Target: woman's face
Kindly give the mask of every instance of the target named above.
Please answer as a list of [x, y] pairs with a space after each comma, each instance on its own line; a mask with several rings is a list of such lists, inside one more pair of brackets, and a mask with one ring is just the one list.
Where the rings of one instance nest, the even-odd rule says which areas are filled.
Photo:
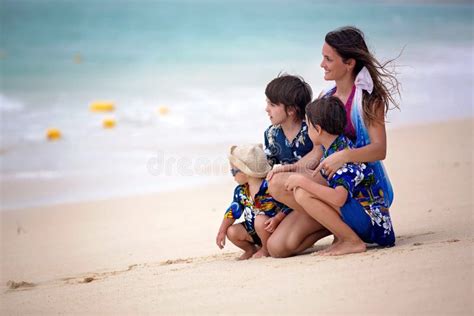
[[346, 76], [351, 75], [352, 67], [348, 64], [344, 62], [341, 56], [337, 53], [335, 49], [325, 42], [323, 46], [322, 51], [323, 59], [320, 65], [325, 71], [324, 76], [324, 80], [340, 80]]

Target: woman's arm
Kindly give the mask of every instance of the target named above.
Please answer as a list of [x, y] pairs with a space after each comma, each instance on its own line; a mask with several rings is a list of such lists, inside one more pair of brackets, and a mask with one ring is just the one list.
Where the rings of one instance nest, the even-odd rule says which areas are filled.
[[335, 153], [324, 159], [315, 171], [316, 174], [319, 170], [324, 169], [331, 179], [334, 173], [346, 163], [351, 162], [372, 162], [385, 159], [387, 146], [383, 107], [379, 107], [377, 114], [377, 121], [372, 122], [367, 128], [370, 140], [370, 144], [363, 147], [343, 150]]
[[384, 160], [386, 156], [386, 150], [387, 146], [386, 139], [386, 132], [384, 120], [384, 108], [381, 106], [376, 114], [377, 120], [367, 125], [367, 129], [369, 136], [370, 140], [370, 144], [360, 148], [356, 148], [349, 150], [345, 153], [345, 162], [372, 162], [380, 160]]

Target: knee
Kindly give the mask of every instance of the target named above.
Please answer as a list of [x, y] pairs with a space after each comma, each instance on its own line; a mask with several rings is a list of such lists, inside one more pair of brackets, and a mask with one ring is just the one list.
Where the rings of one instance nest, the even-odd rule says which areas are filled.
[[267, 243], [267, 248], [271, 256], [275, 258], [286, 258], [292, 256], [296, 254], [298, 250], [297, 250], [302, 244], [305, 238], [301, 238], [301, 236], [292, 232], [291, 234], [286, 237], [285, 240], [281, 241], [270, 238]]
[[272, 237], [270, 237], [267, 242], [267, 249], [270, 255], [273, 257], [277, 258], [278, 252], [278, 248]]
[[237, 240], [238, 238], [238, 232], [235, 226], [236, 225], [231, 225], [227, 230], [227, 236], [229, 240]]
[[268, 188], [269, 192], [274, 198], [278, 200], [278, 198], [277, 197], [282, 195], [286, 190], [284, 186], [284, 179], [281, 174], [275, 174], [268, 183]]
[[294, 195], [295, 201], [299, 204], [300, 204], [306, 200], [311, 196], [307, 191], [299, 187], [297, 187], [294, 191]]
[[284, 247], [284, 245], [277, 240], [270, 237], [270, 238], [267, 242], [267, 249], [270, 255], [274, 258], [284, 258], [289, 256], [288, 252]]

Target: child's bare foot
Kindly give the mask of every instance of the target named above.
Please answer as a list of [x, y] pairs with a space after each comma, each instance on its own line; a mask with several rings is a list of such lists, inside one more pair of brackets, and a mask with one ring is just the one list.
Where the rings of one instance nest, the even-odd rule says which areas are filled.
[[252, 257], [252, 258], [256, 259], [264, 257], [268, 257], [270, 256], [268, 251], [263, 249], [261, 249], [255, 253]]
[[247, 250], [238, 258], [236, 259], [239, 260], [246, 260], [250, 258], [257, 252], [257, 248], [255, 246], [254, 248]]
[[366, 246], [364, 242], [360, 241], [339, 241], [335, 244], [334, 244], [328, 248], [325, 252], [320, 255], [325, 256], [335, 256], [353, 253], [358, 253], [367, 251], [366, 250]]

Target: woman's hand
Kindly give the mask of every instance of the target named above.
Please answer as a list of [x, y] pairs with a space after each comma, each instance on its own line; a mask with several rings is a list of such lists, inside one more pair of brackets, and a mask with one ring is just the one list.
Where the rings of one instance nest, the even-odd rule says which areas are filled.
[[274, 171], [272, 170], [267, 174], [266, 179], [268, 181], [270, 181], [274, 174]]
[[350, 149], [344, 149], [344, 150], [336, 152], [324, 159], [315, 170], [312, 175], [315, 176], [322, 170], [327, 175], [329, 180], [334, 175], [336, 171], [342, 167], [346, 162], [347, 164], [347, 154], [349, 150]]

